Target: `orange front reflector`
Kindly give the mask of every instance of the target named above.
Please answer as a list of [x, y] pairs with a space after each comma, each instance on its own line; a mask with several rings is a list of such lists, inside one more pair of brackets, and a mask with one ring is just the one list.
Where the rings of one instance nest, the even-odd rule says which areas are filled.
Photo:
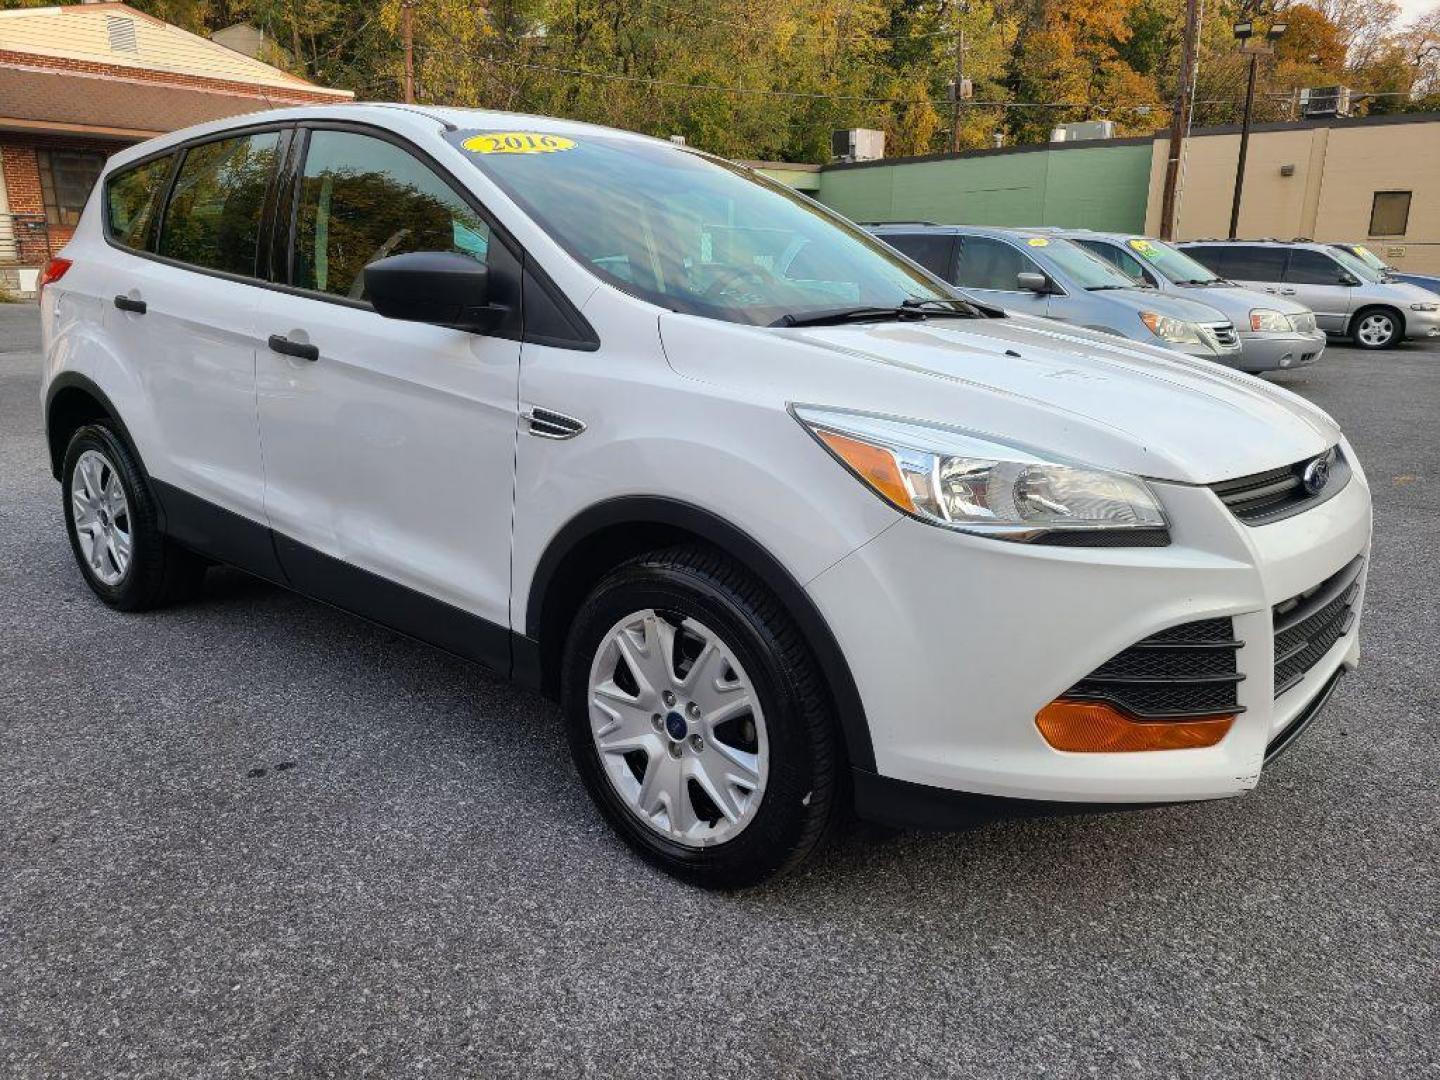
[[1173, 721], [1136, 721], [1106, 703], [1057, 699], [1046, 706], [1036, 715], [1036, 724], [1044, 738], [1055, 749], [1072, 752], [1131, 752], [1208, 747], [1217, 744], [1228, 732], [1235, 718], [1232, 714]]
[[889, 451], [834, 432], [819, 430], [818, 434], [825, 444], [865, 481], [887, 499], [902, 509], [913, 513], [916, 509], [893, 454]]

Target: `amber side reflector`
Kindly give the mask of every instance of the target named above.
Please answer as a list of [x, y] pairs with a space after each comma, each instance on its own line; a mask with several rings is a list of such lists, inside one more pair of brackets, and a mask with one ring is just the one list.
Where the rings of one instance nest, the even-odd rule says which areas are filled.
[[1130, 752], [1209, 747], [1218, 743], [1227, 734], [1235, 719], [1234, 715], [1222, 715], [1173, 721], [1136, 721], [1106, 703], [1057, 699], [1046, 706], [1036, 715], [1036, 724], [1044, 738], [1055, 749], [1072, 752]]
[[819, 430], [818, 434], [825, 444], [865, 481], [892, 503], [909, 512], [915, 512], [916, 508], [893, 454], [889, 451], [834, 432]]

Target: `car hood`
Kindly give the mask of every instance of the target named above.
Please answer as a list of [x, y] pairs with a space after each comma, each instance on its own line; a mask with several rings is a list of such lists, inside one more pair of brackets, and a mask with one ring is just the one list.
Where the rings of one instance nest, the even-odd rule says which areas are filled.
[[1151, 311], [1185, 321], [1206, 323], [1218, 321], [1227, 317], [1221, 311], [1205, 303], [1202, 297], [1183, 296], [1153, 288], [1122, 288], [1083, 294], [1089, 296], [1104, 297], [1125, 305], [1136, 311]]
[[1287, 316], [1307, 313], [1311, 310], [1301, 303], [1275, 294], [1269, 294], [1235, 285], [1221, 286], [1176, 286], [1186, 298], [1209, 304], [1228, 316], [1240, 329], [1248, 331], [1250, 310], [1262, 308], [1279, 312]]
[[1208, 484], [1286, 465], [1320, 453], [1340, 440], [1340, 429], [1326, 413], [1288, 391], [1239, 372], [1164, 349], [1024, 316], [977, 320], [940, 320], [789, 329], [748, 327], [668, 313], [660, 319], [663, 347], [671, 365], [678, 373], [752, 394], [767, 389], [793, 403], [858, 410], [944, 425], [1061, 458], [1163, 480]]

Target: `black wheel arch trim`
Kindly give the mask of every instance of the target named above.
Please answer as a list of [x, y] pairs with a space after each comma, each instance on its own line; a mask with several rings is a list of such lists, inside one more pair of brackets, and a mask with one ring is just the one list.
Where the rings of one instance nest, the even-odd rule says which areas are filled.
[[[540, 558], [532, 578], [525, 609], [525, 640], [540, 644], [544, 631], [550, 590], [568, 557], [590, 538], [615, 526], [652, 525], [683, 530], [711, 543], [739, 561], [776, 594], [797, 625], [815, 657], [833, 701], [851, 767], [866, 770], [875, 769], [874, 749], [862, 701], [847, 660], [826, 620], [803, 587], [776, 558], [754, 538], [717, 514], [680, 500], [655, 496], [626, 496], [598, 503], [576, 515], [556, 533]], [[534, 657], [517, 658], [516, 675], [525, 681], [524, 668], [540, 660], [537, 648]]]
[[144, 463], [133, 438], [119, 412], [110, 399], [93, 380], [79, 373], [66, 371], [56, 376], [47, 388], [44, 405], [44, 420], [47, 447], [51, 456], [52, 474], [56, 480], [61, 479], [65, 450], [63, 446], [57, 448], [53, 440], [52, 423], [55, 401], [64, 390], [71, 389], [82, 391], [95, 400], [115, 428], [118, 435], [124, 442], [143, 472], [146, 472]]

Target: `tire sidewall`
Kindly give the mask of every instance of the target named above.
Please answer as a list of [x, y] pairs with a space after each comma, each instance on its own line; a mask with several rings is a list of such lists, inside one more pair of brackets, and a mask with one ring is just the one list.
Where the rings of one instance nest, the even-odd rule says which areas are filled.
[[[62, 467], [62, 495], [67, 535], [77, 564], [90, 588], [106, 604], [123, 610], [139, 604], [144, 596], [146, 576], [158, 555], [148, 488], [129, 451], [115, 434], [102, 424], [92, 424], [78, 430], [68, 445]], [[118, 477], [125, 493], [129, 510], [132, 544], [131, 561], [126, 574], [117, 585], [109, 585], [99, 579], [88, 565], [75, 528], [72, 488], [74, 470], [81, 455], [90, 450], [102, 454]]]
[[[634, 564], [609, 577], [584, 604], [572, 624], [561, 675], [561, 699], [569, 742], [581, 779], [606, 818], [645, 858], [678, 876], [702, 885], [733, 887], [761, 879], [782, 866], [805, 834], [808, 815], [829, 810], [810, 799], [819, 784], [805, 702], [794, 690], [795, 674], [786, 668], [782, 651], [769, 628], [737, 598], [704, 577], [670, 565]], [[638, 820], [613, 788], [594, 742], [590, 716], [589, 675], [597, 651], [608, 632], [624, 617], [644, 609], [675, 611], [699, 620], [722, 638], [749, 677], [763, 710], [769, 749], [768, 773], [761, 804], [751, 822], [734, 838], [707, 848], [690, 848], [668, 839]]]

